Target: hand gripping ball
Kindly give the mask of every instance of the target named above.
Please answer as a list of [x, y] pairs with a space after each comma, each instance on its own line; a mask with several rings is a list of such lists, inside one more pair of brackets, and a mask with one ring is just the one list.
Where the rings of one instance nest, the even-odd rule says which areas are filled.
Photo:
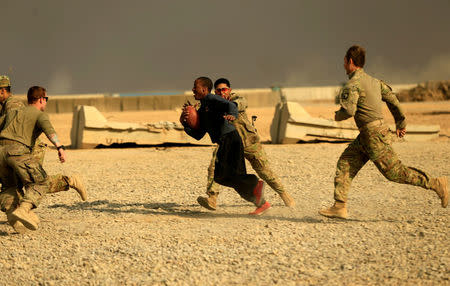
[[185, 109], [188, 113], [188, 115], [186, 119], [186, 123], [189, 124], [187, 125], [193, 129], [199, 129], [200, 125], [200, 121], [198, 113], [194, 106], [190, 105], [187, 105]]

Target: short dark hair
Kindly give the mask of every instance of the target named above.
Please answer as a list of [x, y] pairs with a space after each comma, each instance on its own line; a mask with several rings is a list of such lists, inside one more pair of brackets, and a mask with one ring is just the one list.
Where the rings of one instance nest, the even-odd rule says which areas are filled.
[[210, 91], [211, 91], [213, 87], [213, 84], [211, 79], [207, 77], [201, 76], [203, 77], [199, 77], [195, 80], [198, 81], [203, 85], [201, 86], [203, 86], [207, 87], [209, 92]]
[[364, 48], [358, 45], [352, 45], [347, 51], [345, 57], [348, 62], [351, 58], [355, 66], [363, 68], [362, 67], [364, 66], [365, 62], [365, 54], [366, 52]]
[[38, 86], [33, 86], [31, 87], [30, 87], [27, 93], [27, 98], [28, 104], [31, 104], [42, 98], [46, 96], [46, 89], [42, 87]]
[[220, 84], [226, 84], [227, 86], [227, 87], [231, 88], [231, 85], [228, 79], [224, 78], [220, 78], [216, 80], [214, 84], [214, 88], [218, 88], [216, 87]]

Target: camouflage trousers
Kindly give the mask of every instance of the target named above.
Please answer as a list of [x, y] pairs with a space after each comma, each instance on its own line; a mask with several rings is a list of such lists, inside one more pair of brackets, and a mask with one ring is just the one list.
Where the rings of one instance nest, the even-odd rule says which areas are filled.
[[[252, 167], [256, 172], [260, 178], [264, 180], [273, 190], [279, 194], [283, 193], [285, 190], [280, 180], [270, 168], [266, 153], [262, 147], [260, 142], [244, 147], [244, 155], [245, 159], [249, 161]], [[213, 155], [210, 164], [208, 168], [207, 189], [206, 193], [209, 195], [218, 194], [219, 192], [219, 184], [214, 181], [214, 174], [215, 164], [217, 159], [217, 155], [218, 147], [216, 147], [213, 152]]]
[[[68, 191], [70, 187], [69, 186], [69, 177], [61, 174], [57, 174], [55, 175], [50, 175], [47, 182], [48, 188], [47, 194], [48, 193], [55, 193], [63, 191]], [[45, 153], [47, 146], [46, 144], [38, 140], [32, 150], [32, 154], [31, 154], [41, 165], [42, 166], [44, 162]]]
[[397, 183], [408, 184], [421, 187], [426, 189], [430, 189], [431, 177], [421, 170], [403, 165], [391, 145], [391, 134], [388, 128], [384, 125], [362, 129], [357, 138], [347, 147], [338, 160], [336, 174], [334, 182], [335, 188], [334, 195], [335, 201], [346, 202], [351, 183], [353, 179], [368, 160], [371, 160], [382, 174], [389, 180]]
[[43, 195], [47, 192], [48, 184], [48, 176], [40, 163], [31, 155], [31, 151], [25, 145], [17, 144], [13, 144], [11, 145], [3, 146], [2, 149], [0, 161], [0, 176], [2, 183], [2, 188], [6, 192], [1, 192], [0, 201], [2, 201], [2, 210], [5, 210], [4, 202], [10, 200], [10, 198], [4, 199], [5, 196], [9, 196], [13, 193], [12, 189], [20, 190], [23, 194], [20, 199], [20, 202], [27, 202], [32, 203], [34, 207], [38, 206]]
[[68, 177], [61, 175], [56, 175], [48, 177], [40, 162], [42, 158], [36, 158], [25, 145], [14, 144], [12, 145], [5, 145], [0, 147], [0, 179], [2, 183], [2, 189], [0, 193], [0, 209], [5, 212], [16, 206], [21, 202], [30, 202], [35, 207], [37, 207], [45, 193], [52, 193], [69, 189]]
[[[17, 186], [5, 186], [4, 188], [2, 184], [2, 189], [0, 192], [0, 209], [5, 212], [12, 208], [13, 210], [21, 202], [25, 195], [23, 188], [19, 188], [20, 184]], [[68, 177], [60, 174], [55, 175], [48, 176], [47, 185], [48, 189], [47, 193], [55, 193], [69, 190]], [[35, 207], [37, 205], [31, 201]]]

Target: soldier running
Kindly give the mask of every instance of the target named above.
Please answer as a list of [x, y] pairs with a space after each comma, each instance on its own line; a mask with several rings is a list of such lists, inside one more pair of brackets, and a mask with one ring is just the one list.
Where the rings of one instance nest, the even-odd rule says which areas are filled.
[[365, 49], [356, 45], [349, 48], [344, 58], [344, 67], [349, 78], [340, 94], [340, 103], [341, 107], [335, 114], [335, 121], [345, 120], [353, 116], [360, 133], [354, 141], [347, 147], [338, 160], [336, 174], [334, 182], [335, 188], [334, 195], [335, 203], [330, 208], [318, 211], [321, 215], [333, 218], [347, 218], [347, 196], [352, 180], [367, 161], [371, 160], [382, 174], [390, 181], [417, 186], [435, 191], [441, 201], [442, 207], [447, 207], [448, 202], [447, 177], [433, 178], [423, 171], [402, 164], [391, 145], [391, 133], [383, 121], [382, 110], [382, 100], [386, 103], [395, 120], [396, 126], [396, 134], [400, 138], [406, 134], [406, 119], [398, 100], [390, 87], [383, 82], [365, 73], [363, 69], [365, 61]]
[[50, 185], [48, 177], [39, 160], [32, 154], [32, 150], [38, 137], [44, 133], [57, 149], [60, 161], [64, 163], [65, 159], [64, 146], [60, 143], [47, 114], [43, 112], [45, 109], [48, 99], [45, 88], [34, 86], [28, 90], [27, 98], [29, 105], [21, 108], [7, 110], [5, 116], [1, 118], [0, 139], [0, 177], [2, 184], [2, 191], [0, 194], [0, 206], [2, 211], [6, 212], [8, 221], [18, 233], [24, 232], [24, 227], [33, 230], [37, 230], [39, 223], [39, 219], [32, 209], [38, 206], [42, 198], [48, 191]]
[[[280, 180], [270, 168], [267, 156], [262, 146], [257, 130], [249, 120], [246, 111], [248, 106], [246, 98], [233, 93], [231, 87], [229, 80], [220, 77], [214, 84], [215, 94], [219, 95], [223, 98], [232, 102], [237, 106], [239, 114], [237, 118], [232, 122], [241, 137], [244, 148], [244, 156], [250, 163], [260, 178], [262, 178], [274, 191], [278, 193], [286, 206], [293, 207], [295, 202], [288, 192], [286, 192]], [[217, 200], [219, 193], [219, 186], [214, 180], [214, 172], [217, 155], [218, 146], [213, 151], [212, 159], [208, 169], [207, 188], [206, 193], [208, 197], [199, 196], [197, 200], [200, 205], [210, 210], [217, 210]]]
[[[67, 191], [71, 188], [75, 189], [78, 193], [84, 202], [87, 198], [87, 194], [84, 186], [79, 176], [75, 175], [68, 176], [60, 174], [55, 175], [50, 175], [48, 179], [49, 189], [48, 193], [55, 193], [63, 191]], [[11, 83], [9, 77], [4, 75], [0, 77], [0, 117], [5, 115], [7, 111], [25, 107], [23, 102], [12, 95], [11, 90]], [[37, 139], [32, 151], [32, 155], [43, 165], [44, 161], [45, 153], [47, 146], [45, 143]]]

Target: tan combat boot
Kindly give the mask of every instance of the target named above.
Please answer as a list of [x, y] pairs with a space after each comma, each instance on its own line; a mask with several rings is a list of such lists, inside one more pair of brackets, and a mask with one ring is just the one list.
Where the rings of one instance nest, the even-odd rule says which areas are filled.
[[448, 181], [446, 177], [438, 177], [440, 178], [433, 179], [432, 188], [437, 194], [441, 200], [441, 204], [443, 208], [446, 208], [448, 204]]
[[293, 207], [295, 206], [295, 202], [293, 198], [286, 192], [284, 192], [280, 194], [280, 196], [283, 201], [285, 205], [285, 206], [289, 207]]
[[14, 210], [11, 214], [11, 219], [20, 221], [25, 227], [31, 230], [37, 230], [38, 228], [38, 221], [36, 221], [37, 215], [32, 212], [31, 210], [33, 206], [31, 203], [27, 202], [22, 202], [17, 209]]
[[197, 202], [203, 207], [210, 210], [216, 210], [217, 206], [217, 200], [218, 194], [208, 194], [209, 197], [208, 198], [200, 196], [197, 198]]
[[21, 222], [11, 215], [14, 209], [12, 209], [6, 212], [6, 214], [8, 223], [10, 224], [17, 233], [22, 234], [26, 232], [28, 230]]
[[74, 189], [78, 192], [82, 200], [85, 201], [87, 200], [87, 192], [85, 187], [80, 177], [76, 175], [74, 175], [69, 177], [69, 186]]
[[335, 201], [334, 205], [327, 209], [320, 210], [319, 213], [321, 215], [331, 218], [337, 218], [346, 219], [347, 217], [347, 212], [346, 203]]
[[[28, 227], [27, 229], [22, 222], [18, 220], [13, 216], [12, 217], [11, 212], [8, 212], [7, 214], [7, 218], [8, 222], [13, 228], [17, 233], [22, 234], [28, 231]], [[37, 225], [39, 225], [40, 221], [38, 217], [34, 212], [30, 211], [29, 213], [30, 217], [34, 220]]]

